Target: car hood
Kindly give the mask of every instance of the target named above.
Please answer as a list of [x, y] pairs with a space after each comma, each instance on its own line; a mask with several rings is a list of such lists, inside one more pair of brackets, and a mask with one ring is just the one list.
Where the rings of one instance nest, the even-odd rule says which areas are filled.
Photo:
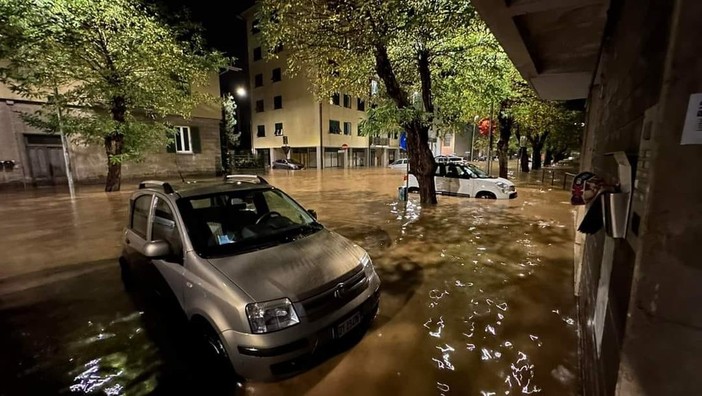
[[315, 290], [337, 279], [358, 266], [365, 251], [345, 238], [325, 229], [323, 229], [309, 236], [268, 248], [243, 254], [209, 260], [213, 265], [255, 301], [266, 301], [286, 297], [296, 301], [309, 297]]
[[514, 183], [507, 179], [498, 177], [491, 177], [487, 178], [478, 178], [477, 180], [482, 181], [480, 182], [496, 184], [500, 181], [508, 186], [512, 186], [515, 184]]

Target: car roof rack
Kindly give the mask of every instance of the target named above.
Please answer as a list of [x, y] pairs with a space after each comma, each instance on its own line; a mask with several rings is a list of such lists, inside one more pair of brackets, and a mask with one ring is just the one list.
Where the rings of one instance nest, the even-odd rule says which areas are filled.
[[262, 177], [257, 175], [247, 174], [230, 174], [224, 176], [224, 182], [242, 182], [258, 184], [270, 184]]
[[140, 183], [139, 184], [139, 189], [151, 188], [156, 187], [160, 187], [164, 190], [162, 191], [167, 194], [171, 194], [175, 192], [175, 191], [171, 185], [167, 182], [155, 180], [147, 180]]

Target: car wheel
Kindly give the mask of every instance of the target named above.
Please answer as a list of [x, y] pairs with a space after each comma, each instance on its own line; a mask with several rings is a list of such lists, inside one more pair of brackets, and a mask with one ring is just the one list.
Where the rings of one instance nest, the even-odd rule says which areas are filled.
[[205, 367], [214, 374], [230, 374], [234, 371], [225, 347], [217, 333], [205, 319], [198, 317], [193, 320], [192, 330], [197, 341], [199, 359], [202, 363], [201, 367]]
[[124, 258], [119, 259], [120, 270], [122, 282], [126, 291], [130, 291], [134, 289], [134, 277], [130, 269], [128, 264]]
[[484, 192], [479, 192], [476, 196], [476, 198], [481, 199], [495, 199], [497, 198], [495, 194], [490, 192], [488, 192], [482, 191]]

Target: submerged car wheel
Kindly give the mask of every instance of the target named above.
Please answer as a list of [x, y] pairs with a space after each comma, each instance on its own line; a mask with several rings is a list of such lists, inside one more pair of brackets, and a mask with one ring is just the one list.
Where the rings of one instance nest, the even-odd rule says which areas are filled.
[[476, 196], [476, 198], [481, 199], [496, 199], [496, 197], [494, 193], [488, 192], [482, 191], [484, 192], [479, 192]]
[[198, 340], [198, 349], [197, 353], [202, 363], [202, 368], [206, 368], [206, 371], [217, 376], [221, 374], [230, 374], [234, 372], [226, 350], [220, 338], [210, 324], [204, 319], [200, 317], [195, 317], [192, 322], [192, 328], [194, 337]]
[[132, 274], [128, 264], [124, 258], [119, 259], [120, 270], [122, 282], [126, 291], [130, 291], [134, 289], [134, 278]]

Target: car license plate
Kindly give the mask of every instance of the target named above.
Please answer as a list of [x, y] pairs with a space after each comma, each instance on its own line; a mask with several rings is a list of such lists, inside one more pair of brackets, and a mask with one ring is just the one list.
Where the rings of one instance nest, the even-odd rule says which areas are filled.
[[356, 312], [355, 314], [338, 325], [334, 334], [335, 338], [341, 338], [347, 333], [355, 327], [361, 322], [361, 316], [360, 312]]

